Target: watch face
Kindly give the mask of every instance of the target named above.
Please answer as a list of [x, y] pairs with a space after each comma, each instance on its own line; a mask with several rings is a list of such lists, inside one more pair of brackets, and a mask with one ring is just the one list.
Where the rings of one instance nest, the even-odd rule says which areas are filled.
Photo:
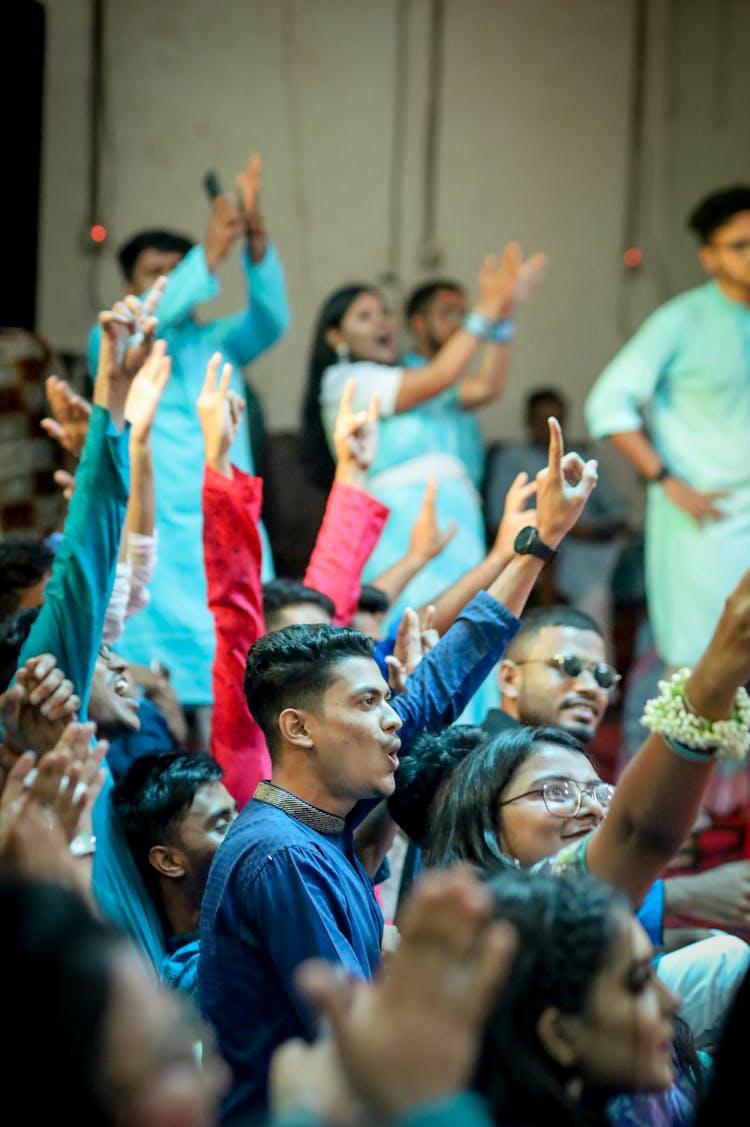
[[532, 526], [527, 526], [519, 531], [514, 544], [515, 551], [522, 554], [528, 553], [538, 539], [538, 531]]

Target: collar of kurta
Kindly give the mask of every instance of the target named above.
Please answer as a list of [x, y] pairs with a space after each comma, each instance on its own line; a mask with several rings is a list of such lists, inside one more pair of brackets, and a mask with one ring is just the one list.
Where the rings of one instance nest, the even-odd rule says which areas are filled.
[[344, 819], [312, 805], [290, 792], [267, 781], [260, 781], [254, 793], [254, 798], [276, 807], [318, 832], [325, 834], [340, 834], [344, 831], [346, 824]]

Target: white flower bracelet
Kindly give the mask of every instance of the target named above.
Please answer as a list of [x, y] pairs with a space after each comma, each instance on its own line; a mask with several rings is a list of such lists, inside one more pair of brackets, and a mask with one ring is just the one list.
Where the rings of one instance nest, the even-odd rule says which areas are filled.
[[677, 744], [692, 751], [708, 753], [718, 759], [743, 760], [750, 747], [750, 697], [742, 686], [737, 691], [730, 718], [713, 721], [698, 715], [692, 707], [686, 694], [686, 684], [691, 672], [687, 667], [674, 672], [670, 678], [659, 682], [659, 696], [647, 701], [640, 724], [665, 737], [673, 745]]

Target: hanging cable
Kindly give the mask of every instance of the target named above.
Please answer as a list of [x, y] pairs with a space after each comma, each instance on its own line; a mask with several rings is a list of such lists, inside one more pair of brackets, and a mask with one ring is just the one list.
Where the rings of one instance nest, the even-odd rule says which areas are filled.
[[431, 0], [428, 48], [428, 74], [426, 124], [424, 150], [422, 205], [423, 216], [421, 239], [419, 251], [419, 265], [426, 270], [436, 270], [440, 265], [442, 257], [437, 237], [438, 168], [443, 61], [443, 49], [445, 14], [444, 0]]
[[100, 257], [97, 246], [106, 236], [102, 200], [102, 154], [104, 135], [105, 105], [105, 88], [103, 68], [104, 28], [104, 0], [91, 0], [90, 69], [89, 94], [89, 153], [87, 191], [87, 236], [89, 243], [90, 257], [87, 284], [87, 291], [90, 308], [95, 314], [101, 307], [99, 288], [99, 265]]
[[378, 280], [383, 287], [391, 291], [392, 299], [400, 297], [401, 266], [401, 253], [403, 234], [403, 213], [402, 200], [406, 138], [409, 42], [409, 24], [411, 0], [397, 0], [395, 15], [394, 74], [392, 135], [388, 191], [388, 211], [387, 260], [385, 269]]

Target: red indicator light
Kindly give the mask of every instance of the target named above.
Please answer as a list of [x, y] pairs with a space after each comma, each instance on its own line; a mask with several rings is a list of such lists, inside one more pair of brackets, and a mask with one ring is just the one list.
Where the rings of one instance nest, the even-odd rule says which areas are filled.
[[90, 236], [93, 242], [98, 243], [104, 242], [107, 236], [106, 228], [100, 224], [93, 225], [90, 230]]
[[623, 259], [626, 266], [633, 267], [640, 265], [643, 257], [640, 249], [636, 247], [630, 247], [624, 252]]

